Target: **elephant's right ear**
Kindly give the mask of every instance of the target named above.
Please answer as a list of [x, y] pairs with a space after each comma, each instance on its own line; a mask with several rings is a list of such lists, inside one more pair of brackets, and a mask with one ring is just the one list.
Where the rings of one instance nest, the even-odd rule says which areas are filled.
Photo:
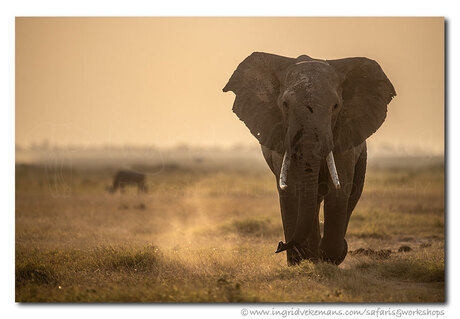
[[295, 59], [259, 52], [254, 52], [239, 65], [224, 88], [223, 92], [232, 91], [237, 95], [233, 105], [233, 111], [245, 124], [253, 135], [258, 139], [259, 143], [271, 149], [281, 153], [284, 152], [284, 132], [282, 122], [282, 115], [277, 105], [277, 101], [280, 90], [280, 82], [277, 74], [278, 74], [288, 66], [295, 63]]

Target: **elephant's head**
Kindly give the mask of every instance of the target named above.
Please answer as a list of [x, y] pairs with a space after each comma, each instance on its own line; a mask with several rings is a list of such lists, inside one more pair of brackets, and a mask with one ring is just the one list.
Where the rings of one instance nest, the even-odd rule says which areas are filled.
[[299, 207], [295, 234], [291, 241], [301, 243], [312, 222], [317, 205], [318, 179], [320, 164], [326, 157], [335, 187], [340, 187], [331, 151], [341, 152], [360, 144], [378, 129], [386, 117], [387, 105], [396, 94], [392, 85], [376, 61], [365, 58], [350, 58], [335, 60], [317, 60], [304, 55], [295, 59], [264, 53], [255, 52], [243, 61], [238, 67], [223, 90], [224, 92], [232, 91], [237, 95], [232, 109], [262, 145], [285, 156], [280, 175], [280, 189], [294, 188], [299, 197]]

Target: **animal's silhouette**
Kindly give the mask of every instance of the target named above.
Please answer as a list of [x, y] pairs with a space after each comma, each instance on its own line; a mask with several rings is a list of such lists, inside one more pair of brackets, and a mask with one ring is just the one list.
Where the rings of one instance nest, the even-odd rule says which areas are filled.
[[147, 191], [146, 178], [145, 174], [133, 171], [127, 170], [121, 170], [116, 173], [114, 177], [112, 186], [108, 187], [108, 191], [111, 193], [115, 193], [119, 189], [123, 194], [126, 186], [137, 186], [139, 192], [143, 192], [146, 193]]

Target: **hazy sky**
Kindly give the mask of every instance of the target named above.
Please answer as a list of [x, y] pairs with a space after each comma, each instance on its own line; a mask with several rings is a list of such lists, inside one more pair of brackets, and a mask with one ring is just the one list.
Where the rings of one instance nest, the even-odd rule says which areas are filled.
[[180, 144], [209, 145], [257, 144], [256, 140], [231, 111], [234, 93], [223, 93], [222, 89], [238, 64], [255, 50], [293, 57], [306, 54], [316, 58], [331, 59], [358, 56], [365, 56], [378, 61], [396, 89], [398, 96], [391, 102], [387, 119], [380, 130], [370, 138], [375, 143], [383, 143], [442, 151], [444, 142], [444, 20], [440, 18], [16, 18], [16, 144], [28, 145], [46, 140], [51, 144], [68, 145], [134, 144], [168, 146]]

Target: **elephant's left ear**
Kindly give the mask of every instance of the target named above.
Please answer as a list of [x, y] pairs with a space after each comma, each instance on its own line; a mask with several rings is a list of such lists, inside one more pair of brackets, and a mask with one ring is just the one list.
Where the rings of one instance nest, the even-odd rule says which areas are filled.
[[387, 110], [387, 106], [396, 94], [393, 86], [377, 62], [366, 58], [358, 57], [326, 61], [335, 69], [342, 81], [342, 94], [343, 104], [334, 129], [334, 140], [335, 150], [339, 151], [343, 151], [358, 145], [375, 132], [382, 124], [386, 118]]

